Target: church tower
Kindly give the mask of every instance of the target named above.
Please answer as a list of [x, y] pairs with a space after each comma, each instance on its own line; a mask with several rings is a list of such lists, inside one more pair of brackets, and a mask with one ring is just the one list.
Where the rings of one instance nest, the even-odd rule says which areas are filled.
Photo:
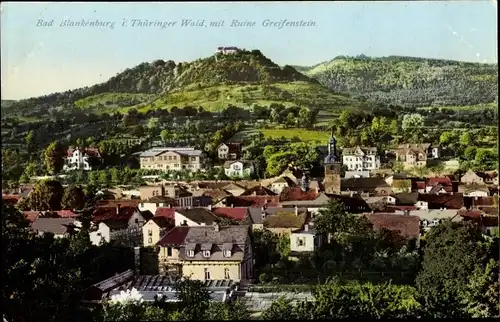
[[324, 160], [324, 182], [325, 192], [331, 194], [340, 194], [341, 190], [341, 163], [337, 154], [336, 147], [336, 141], [333, 135], [333, 129], [332, 133], [328, 143], [328, 154]]

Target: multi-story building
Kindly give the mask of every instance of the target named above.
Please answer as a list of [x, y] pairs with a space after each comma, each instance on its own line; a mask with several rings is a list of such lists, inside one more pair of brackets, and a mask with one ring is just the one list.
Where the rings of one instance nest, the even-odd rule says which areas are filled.
[[217, 150], [218, 154], [218, 158], [221, 160], [235, 160], [239, 158], [240, 158], [242, 150], [242, 144], [237, 142], [233, 142], [231, 143], [222, 143], [218, 146]]
[[93, 157], [96, 161], [100, 160], [101, 156], [98, 149], [86, 148], [81, 148], [77, 147], [74, 149], [70, 147], [67, 151], [67, 155], [65, 158], [65, 162], [63, 166], [63, 171], [80, 170], [92, 170], [92, 164], [91, 160]]
[[343, 164], [347, 166], [347, 171], [368, 171], [375, 170], [380, 168], [380, 156], [377, 155], [377, 147], [363, 147], [357, 146], [354, 148], [343, 148]]
[[426, 166], [428, 159], [435, 159], [439, 158], [439, 147], [434, 147], [429, 143], [423, 143], [421, 144], [405, 144], [399, 145], [395, 151], [396, 157], [396, 161], [403, 162], [405, 167]]
[[254, 269], [252, 248], [249, 227], [244, 225], [219, 227], [216, 223], [210, 226], [200, 226], [196, 227], [182, 226], [175, 227], [164, 236], [157, 244], [160, 248], [159, 258], [160, 272], [176, 272], [196, 280], [229, 279], [238, 281], [252, 278]]
[[204, 170], [206, 167], [207, 158], [204, 152], [193, 148], [185, 147], [187, 148], [155, 148], [145, 151], [140, 154], [140, 169], [155, 169], [167, 171], [168, 170], [178, 170], [176, 171], [184, 170], [191, 171]]

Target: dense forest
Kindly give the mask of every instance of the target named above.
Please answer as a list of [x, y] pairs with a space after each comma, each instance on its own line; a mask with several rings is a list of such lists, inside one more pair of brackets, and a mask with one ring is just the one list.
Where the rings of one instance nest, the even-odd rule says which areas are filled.
[[474, 105], [484, 103], [496, 102], [498, 89], [498, 66], [494, 64], [486, 64], [445, 60], [394, 56], [379, 58], [372, 58], [361, 55], [356, 57], [339, 56], [330, 61], [310, 67], [295, 67], [306, 75], [316, 79], [323, 85], [335, 91], [349, 93], [354, 97], [387, 105], [397, 105], [406, 107]]

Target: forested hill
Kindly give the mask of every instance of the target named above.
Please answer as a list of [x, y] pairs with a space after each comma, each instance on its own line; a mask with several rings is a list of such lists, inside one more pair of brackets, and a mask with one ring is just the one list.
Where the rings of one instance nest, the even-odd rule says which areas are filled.
[[[127, 69], [111, 78], [106, 82], [92, 86], [18, 101], [8, 106], [8, 110], [14, 110], [22, 113], [28, 111], [33, 116], [43, 115], [50, 108], [69, 109], [73, 108], [76, 101], [92, 96], [107, 93], [125, 93], [134, 95], [134, 99], [151, 98], [180, 88], [193, 87], [208, 87], [218, 84], [270, 84], [281, 82], [303, 81], [317, 84], [317, 82], [298, 72], [291, 66], [280, 67], [262, 54], [259, 50], [252, 50], [230, 55], [217, 54], [206, 58], [186, 63], [176, 63], [172, 61], [157, 60], [151, 63], [143, 63], [133, 68]], [[6, 111], [2, 103], [2, 112]]]
[[486, 64], [433, 59], [393, 56], [378, 58], [372, 58], [361, 55], [357, 57], [351, 57], [339, 56], [330, 61], [309, 67], [300, 66], [294, 67], [306, 75], [316, 79], [322, 84], [335, 91], [348, 93], [357, 98], [363, 98], [373, 102], [388, 105], [398, 105], [408, 107], [466, 105], [471, 105], [494, 102], [497, 98], [498, 84], [498, 64]]

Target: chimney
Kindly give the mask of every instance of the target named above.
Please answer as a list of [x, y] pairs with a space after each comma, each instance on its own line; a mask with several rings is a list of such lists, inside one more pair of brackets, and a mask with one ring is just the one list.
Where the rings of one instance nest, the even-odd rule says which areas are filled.
[[214, 231], [217, 232], [219, 232], [219, 225], [215, 222], [214, 221], [213, 228], [214, 226]]
[[234, 204], [231, 204], [231, 208], [234, 208]]
[[116, 214], [119, 215], [120, 213], [120, 204], [117, 204], [116, 209]]
[[208, 210], [210, 210], [211, 212], [212, 208], [212, 205], [210, 205], [212, 204], [208, 205]]
[[253, 193], [253, 196], [257, 196], [257, 192], [255, 190]]
[[309, 230], [309, 226], [310, 225], [306, 224], [304, 226], [304, 231], [308, 232]]

